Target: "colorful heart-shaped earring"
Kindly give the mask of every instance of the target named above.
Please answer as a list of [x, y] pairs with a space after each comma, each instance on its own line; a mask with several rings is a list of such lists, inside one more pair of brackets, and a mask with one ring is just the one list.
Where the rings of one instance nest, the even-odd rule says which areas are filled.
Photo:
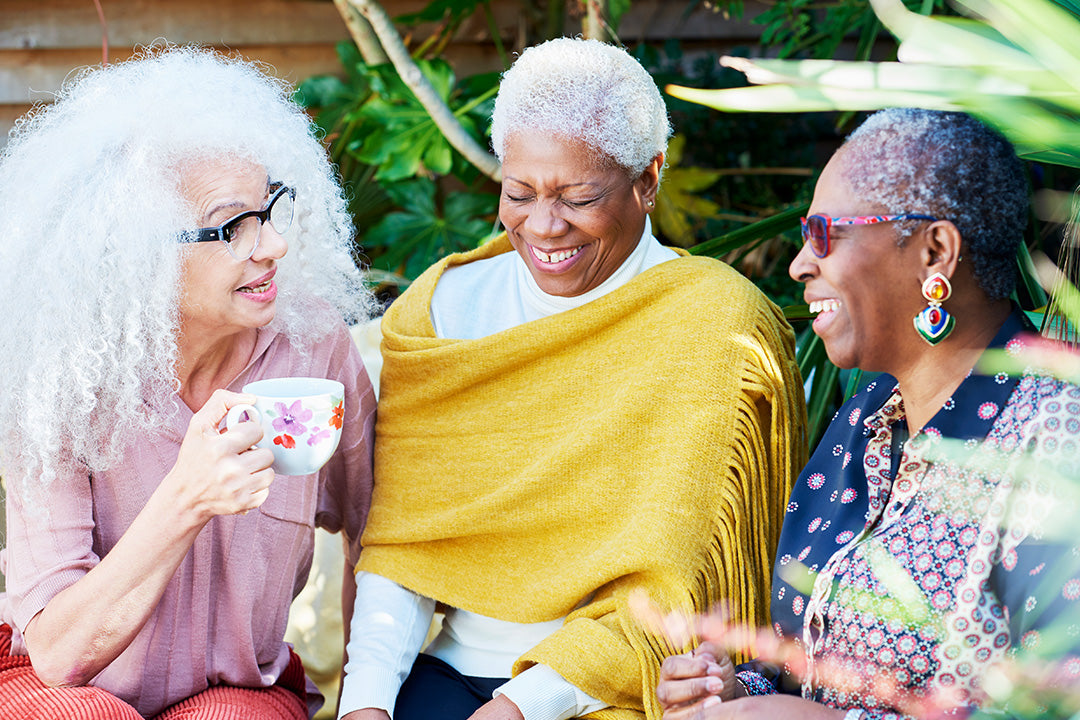
[[924, 281], [921, 289], [923, 296], [928, 301], [928, 306], [916, 315], [913, 320], [915, 329], [926, 342], [933, 346], [938, 344], [950, 334], [955, 326], [955, 318], [941, 306], [952, 295], [952, 289], [948, 279], [942, 273], [935, 273]]

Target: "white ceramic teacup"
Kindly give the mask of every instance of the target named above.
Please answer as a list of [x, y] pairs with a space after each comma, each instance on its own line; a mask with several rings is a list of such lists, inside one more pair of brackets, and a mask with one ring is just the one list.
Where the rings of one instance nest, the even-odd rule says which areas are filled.
[[257, 446], [270, 449], [274, 455], [273, 471], [283, 475], [306, 475], [318, 471], [332, 456], [340, 440], [344, 409], [344, 386], [340, 382], [323, 378], [287, 377], [260, 380], [244, 385], [243, 392], [257, 396], [255, 405], [240, 404], [231, 408], [226, 417], [226, 427], [232, 429], [246, 413], [250, 420], [261, 423], [265, 434]]

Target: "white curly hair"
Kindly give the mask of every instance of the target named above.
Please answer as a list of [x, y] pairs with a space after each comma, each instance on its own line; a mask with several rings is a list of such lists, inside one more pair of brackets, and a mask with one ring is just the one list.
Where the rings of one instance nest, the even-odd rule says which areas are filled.
[[83, 71], [68, 80], [52, 105], [40, 107], [18, 122], [0, 159], [0, 359], [0, 426], [0, 455], [7, 480], [35, 486], [74, 468], [91, 472], [115, 464], [124, 435], [149, 428], [177, 409], [175, 397], [181, 254], [177, 240], [181, 233], [197, 226], [196, 212], [181, 194], [179, 169], [193, 159], [232, 158], [263, 166], [271, 179], [296, 188], [297, 214], [288, 234], [289, 252], [278, 264], [279, 293], [273, 326], [305, 349], [343, 318], [349, 323], [370, 317], [375, 303], [352, 256], [353, 227], [334, 171], [306, 113], [291, 100], [290, 88], [252, 63], [201, 48], [161, 45], [144, 49], [131, 61]]
[[537, 130], [579, 140], [610, 158], [636, 176], [640, 174], [659, 152], [665, 152], [671, 127], [664, 101], [653, 79], [638, 61], [621, 48], [590, 39], [557, 38], [526, 49], [503, 75], [493, 110], [491, 132], [493, 150], [503, 160], [508, 136], [519, 130]]

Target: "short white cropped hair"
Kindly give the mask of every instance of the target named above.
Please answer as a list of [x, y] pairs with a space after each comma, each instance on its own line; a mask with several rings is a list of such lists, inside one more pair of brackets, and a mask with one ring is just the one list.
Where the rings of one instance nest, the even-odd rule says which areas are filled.
[[508, 137], [518, 130], [537, 130], [582, 141], [636, 175], [640, 174], [659, 152], [665, 152], [671, 127], [664, 101], [653, 79], [638, 61], [621, 48], [594, 40], [557, 38], [526, 49], [502, 78], [492, 116], [492, 146], [500, 161], [504, 157]]
[[81, 72], [67, 81], [52, 105], [39, 107], [16, 125], [0, 159], [0, 336], [0, 458], [8, 482], [47, 483], [63, 468], [91, 471], [114, 464], [127, 433], [146, 431], [176, 410], [176, 372], [182, 232], [198, 226], [195, 210], [181, 193], [179, 170], [190, 162], [209, 159], [238, 160], [263, 166], [271, 179], [296, 188], [296, 219], [286, 236], [290, 249], [278, 266], [279, 293], [273, 326], [306, 349], [338, 323], [368, 318], [375, 304], [352, 255], [353, 225], [333, 169], [307, 115], [291, 98], [290, 88], [254, 64], [202, 49], [161, 46], [145, 49], [129, 61]]

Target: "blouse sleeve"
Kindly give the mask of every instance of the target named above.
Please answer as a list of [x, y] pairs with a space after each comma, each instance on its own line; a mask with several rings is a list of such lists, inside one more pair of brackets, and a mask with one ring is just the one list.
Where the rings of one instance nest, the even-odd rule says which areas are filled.
[[35, 615], [43, 609], [52, 598], [81, 578], [101, 561], [93, 548], [93, 535], [95, 525], [90, 472], [73, 469], [65, 475], [62, 471], [48, 486], [26, 487], [21, 478], [6, 477], [6, 499], [7, 539], [3, 567], [11, 616], [20, 632]]
[[341, 381], [345, 387], [344, 413], [341, 439], [337, 452], [322, 470], [320, 476], [322, 486], [316, 516], [316, 524], [330, 532], [343, 532], [349, 554], [349, 565], [353, 567], [359, 558], [360, 541], [370, 504], [372, 488], [372, 468], [376, 404], [375, 395], [359, 352], [343, 324], [326, 343], [330, 349], [326, 376]]

